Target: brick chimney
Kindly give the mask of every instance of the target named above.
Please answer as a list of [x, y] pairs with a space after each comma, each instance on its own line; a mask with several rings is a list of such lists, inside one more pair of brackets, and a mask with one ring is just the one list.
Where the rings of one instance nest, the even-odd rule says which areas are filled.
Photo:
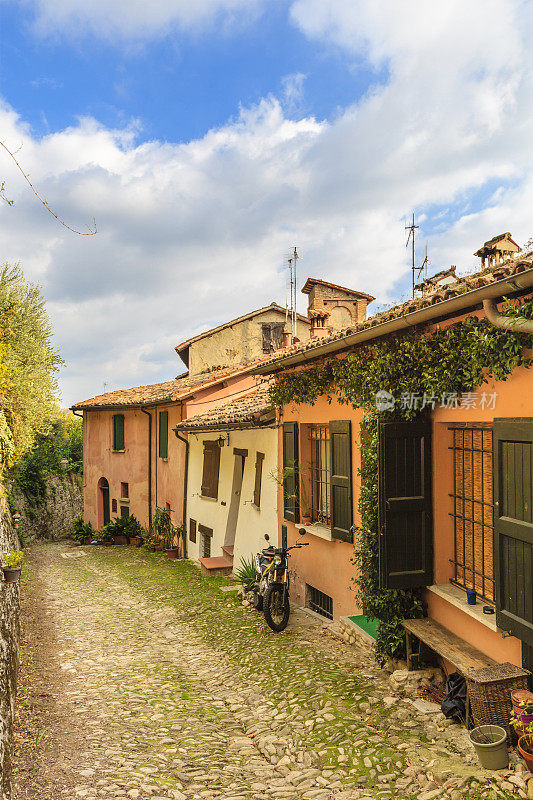
[[353, 326], [365, 321], [367, 305], [376, 298], [365, 293], [343, 287], [315, 278], [308, 278], [301, 292], [308, 294], [308, 316], [311, 321], [311, 337], [315, 338], [327, 335], [334, 331]]

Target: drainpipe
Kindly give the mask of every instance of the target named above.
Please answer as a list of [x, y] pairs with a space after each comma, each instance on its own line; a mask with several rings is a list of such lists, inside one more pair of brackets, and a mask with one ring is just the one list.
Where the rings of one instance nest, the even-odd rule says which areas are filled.
[[141, 407], [140, 411], [149, 417], [148, 434], [149, 439], [148, 446], [148, 509], [149, 527], [151, 530], [152, 520], [152, 460], [151, 456], [152, 448], [152, 416], [150, 412]]
[[[183, 512], [183, 524], [184, 528], [183, 533], [184, 552], [184, 557], [187, 558], [187, 532], [186, 528], [187, 518], [187, 504], [188, 482], [189, 452], [189, 440], [181, 435], [179, 433], [175, 428], [174, 432], [177, 438], [185, 444], [184, 484]], [[183, 402], [181, 402], [181, 417], [183, 420]]]
[[516, 318], [512, 318], [503, 315], [498, 312], [496, 299], [491, 298], [483, 300], [483, 308], [487, 318], [492, 325], [500, 329], [513, 331], [519, 333], [533, 334], [533, 320], [527, 319], [522, 317]]

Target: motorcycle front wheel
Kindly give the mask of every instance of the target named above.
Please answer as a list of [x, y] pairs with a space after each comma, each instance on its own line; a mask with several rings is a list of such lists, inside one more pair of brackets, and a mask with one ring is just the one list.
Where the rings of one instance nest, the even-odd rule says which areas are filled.
[[280, 632], [284, 630], [288, 623], [290, 611], [288, 592], [284, 590], [284, 585], [280, 583], [273, 583], [268, 586], [264, 596], [263, 607], [263, 611], [266, 621], [270, 628], [276, 632]]

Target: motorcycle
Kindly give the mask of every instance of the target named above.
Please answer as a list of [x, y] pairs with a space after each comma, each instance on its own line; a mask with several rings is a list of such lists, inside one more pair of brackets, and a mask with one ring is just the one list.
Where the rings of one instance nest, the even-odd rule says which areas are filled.
[[[290, 613], [289, 596], [289, 572], [288, 565], [289, 551], [309, 545], [309, 542], [300, 542], [300, 538], [306, 534], [305, 528], [299, 528], [300, 537], [292, 547], [279, 548], [269, 545], [253, 558], [256, 569], [256, 580], [254, 586], [254, 593], [253, 604], [256, 610], [262, 610], [266, 621], [270, 628], [276, 632], [284, 631], [288, 623]], [[265, 540], [269, 542], [269, 536], [265, 534]]]

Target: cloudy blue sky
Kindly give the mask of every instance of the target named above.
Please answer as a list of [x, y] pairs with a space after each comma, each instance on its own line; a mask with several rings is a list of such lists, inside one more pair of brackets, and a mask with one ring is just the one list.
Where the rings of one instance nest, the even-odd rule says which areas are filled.
[[433, 271], [455, 263], [463, 273], [477, 265], [472, 253], [488, 237], [509, 229], [521, 244], [533, 235], [533, 6], [529, 0], [320, 0], [31, 0], [0, 0], [0, 138], [13, 150], [51, 206], [71, 225], [83, 228], [96, 217], [98, 235], [79, 237], [59, 226], [39, 204], [5, 155], [0, 173], [15, 206], [0, 206], [1, 260], [21, 263], [28, 277], [41, 282], [66, 366], [60, 374], [64, 405], [112, 388], [169, 379], [182, 369], [172, 346], [192, 334], [274, 300], [286, 302], [286, 256], [293, 245], [300, 247], [300, 285], [308, 274], [370, 292], [384, 304], [406, 296], [409, 280], [404, 221], [415, 210], [420, 222], [420, 259], [427, 240]]

